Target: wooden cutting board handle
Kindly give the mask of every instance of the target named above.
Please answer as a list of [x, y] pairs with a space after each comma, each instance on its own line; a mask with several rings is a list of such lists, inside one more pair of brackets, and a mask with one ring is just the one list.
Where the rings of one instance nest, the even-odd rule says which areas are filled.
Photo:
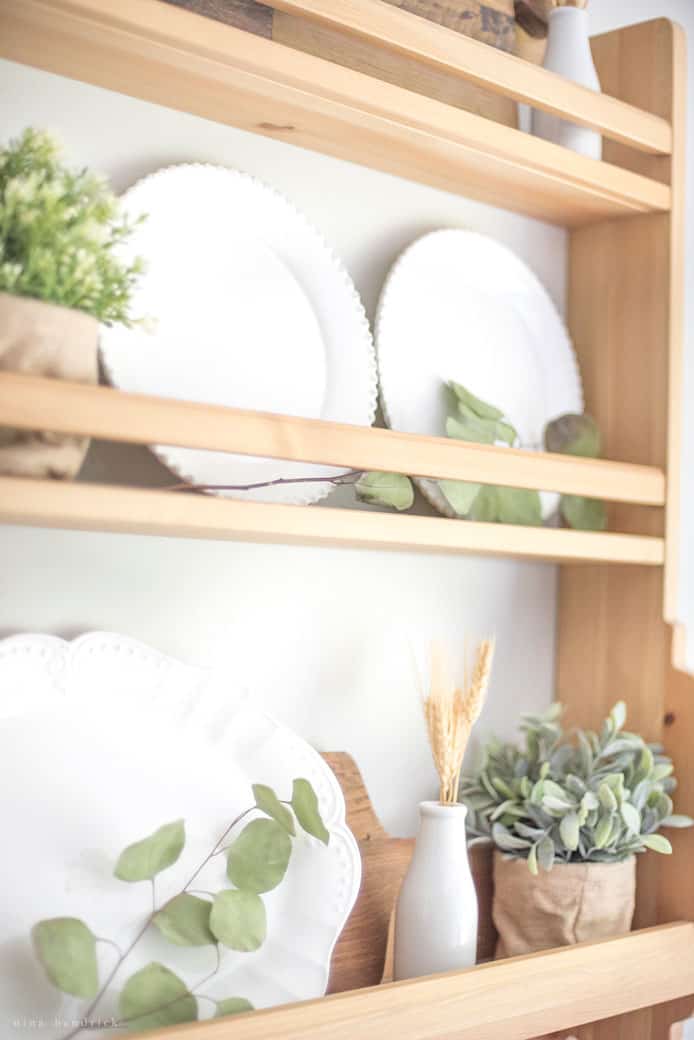
[[[392, 838], [386, 833], [376, 815], [357, 765], [346, 752], [329, 752], [322, 756], [334, 772], [343, 790], [347, 811], [347, 822], [359, 846], [362, 858], [362, 882], [357, 902], [336, 946], [332, 960], [328, 992], [332, 993], [379, 984], [384, 976], [390, 924], [399, 888], [410, 861], [415, 839]], [[471, 865], [480, 903], [480, 922], [477, 961], [492, 958], [497, 937], [491, 919], [492, 876], [490, 847], [474, 846], [471, 850]]]

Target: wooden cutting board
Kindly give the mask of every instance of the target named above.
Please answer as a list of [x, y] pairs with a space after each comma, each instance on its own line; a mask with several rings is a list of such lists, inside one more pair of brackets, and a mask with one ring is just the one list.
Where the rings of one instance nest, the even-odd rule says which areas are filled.
[[[328, 992], [333, 993], [377, 984], [390, 976], [387, 954], [390, 926], [398, 891], [411, 857], [415, 840], [390, 837], [384, 830], [373, 809], [361, 775], [353, 759], [347, 753], [335, 752], [322, 754], [341, 784], [347, 807], [347, 822], [359, 846], [362, 858], [362, 884], [356, 904], [334, 951]], [[477, 890], [480, 914], [477, 961], [493, 958], [497, 935], [491, 917], [492, 883], [492, 847], [477, 845], [470, 850], [472, 871]]]

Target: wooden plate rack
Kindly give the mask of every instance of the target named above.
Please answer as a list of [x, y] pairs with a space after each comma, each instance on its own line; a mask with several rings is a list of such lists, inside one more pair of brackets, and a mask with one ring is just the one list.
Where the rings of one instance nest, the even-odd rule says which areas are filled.
[[[604, 135], [604, 160], [596, 161], [402, 87], [154, 0], [5, 0], [0, 7], [0, 56], [499, 205], [570, 228], [569, 327], [579, 356], [588, 408], [601, 427], [609, 462], [539, 454], [153, 398], [6, 373], [0, 374], [0, 424], [143, 443], [161, 443], [336, 465], [570, 492], [610, 500], [610, 531], [603, 533], [481, 524], [378, 512], [240, 502], [161, 490], [0, 478], [0, 522], [182, 536], [503, 555], [561, 562], [556, 688], [573, 724], [595, 725], [619, 695], [629, 702], [630, 722], [651, 740], [663, 740], [677, 765], [681, 811], [694, 810], [694, 680], [682, 670], [682, 633], [674, 625], [678, 542], [682, 309], [683, 297], [685, 42], [680, 28], [662, 18], [597, 37], [592, 43], [604, 93], [596, 94], [543, 70], [377, 0], [269, 0], [267, 6], [483, 88], [564, 116]], [[348, 991], [316, 1001], [171, 1031], [189, 1039], [328, 1040], [398, 1036], [403, 1040], [528, 1040], [550, 1030], [576, 1033], [582, 1040], [666, 1040], [671, 1025], [694, 1009], [694, 887], [690, 881], [694, 833], [676, 832], [674, 857], [645, 856], [640, 863], [636, 931], [619, 939], [480, 966], [465, 972], [364, 989], [374, 971], [352, 966]], [[395, 847], [372, 827], [373, 835], [359, 834], [366, 860]], [[383, 927], [383, 908], [365, 888], [354, 919], [363, 921], [370, 905]]]

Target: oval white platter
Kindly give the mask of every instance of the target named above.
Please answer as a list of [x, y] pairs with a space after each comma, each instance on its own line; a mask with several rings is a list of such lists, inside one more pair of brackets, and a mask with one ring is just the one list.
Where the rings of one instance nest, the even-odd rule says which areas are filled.
[[[406, 432], [445, 436], [445, 421], [450, 409], [445, 383], [453, 379], [467, 387], [472, 393], [503, 410], [519, 434], [519, 446], [532, 450], [542, 450], [545, 423], [567, 412], [583, 412], [583, 398], [579, 371], [570, 338], [551, 298], [531, 269], [510, 250], [488, 236], [460, 229], [445, 229], [426, 234], [409, 246], [392, 267], [380, 297], [376, 326], [376, 340], [383, 412], [389, 427]], [[445, 515], [455, 515], [435, 480], [417, 479], [417, 483], [430, 502]], [[557, 508], [558, 495], [542, 493], [543, 513], [546, 517]]]
[[[19, 635], [0, 642], [0, 810], [3, 821], [3, 854], [0, 858], [0, 883], [5, 894], [0, 912], [0, 1021], [20, 1023], [43, 1021], [41, 1036], [51, 1040], [67, 1035], [65, 1024], [81, 1017], [86, 1002], [63, 996], [48, 981], [33, 952], [29, 932], [37, 920], [59, 916], [81, 917], [95, 933], [125, 948], [152, 908], [149, 882], [127, 884], [112, 876], [121, 849], [174, 819], [185, 818], [187, 841], [179, 862], [159, 875], [155, 884], [158, 905], [179, 890], [233, 818], [253, 803], [251, 783], [265, 783], [289, 800], [294, 777], [307, 777], [318, 795], [320, 811], [331, 835], [328, 847], [301, 832], [296, 837], [289, 869], [281, 885], [265, 895], [269, 935], [258, 951], [249, 954], [223, 950], [220, 971], [201, 991], [210, 997], [244, 996], [257, 1008], [321, 996], [326, 990], [332, 949], [356, 899], [361, 873], [359, 850], [345, 823], [344, 799], [339, 784], [321, 756], [295, 734], [234, 695], [227, 680], [177, 662], [123, 636], [93, 632], [70, 643], [45, 635]], [[215, 968], [214, 947], [173, 947], [149, 928], [93, 1014], [103, 1022], [116, 1014], [118, 992], [129, 975], [151, 961], [161, 961], [192, 986]], [[194, 883], [196, 890], [224, 888], [225, 856], [218, 856]], [[117, 956], [111, 946], [97, 944], [102, 981]], [[200, 1019], [213, 1015], [214, 1005], [200, 999]], [[89, 1037], [113, 1037], [113, 1028], [90, 1030]]]
[[[285, 198], [255, 178], [235, 170], [204, 164], [184, 164], [160, 170], [136, 183], [121, 199], [124, 212], [133, 217], [148, 215], [122, 250], [128, 260], [141, 255], [148, 266], [135, 291], [133, 314], [148, 317], [152, 330], [102, 327], [101, 354], [109, 381], [122, 390], [228, 406], [370, 426], [376, 413], [377, 379], [373, 344], [364, 309], [348, 273], [313, 226]], [[199, 485], [247, 485], [275, 480], [337, 475], [336, 468], [158, 445], [152, 447], [163, 463], [188, 483]], [[254, 500], [307, 504], [326, 496], [332, 485], [312, 482], [221, 493]]]

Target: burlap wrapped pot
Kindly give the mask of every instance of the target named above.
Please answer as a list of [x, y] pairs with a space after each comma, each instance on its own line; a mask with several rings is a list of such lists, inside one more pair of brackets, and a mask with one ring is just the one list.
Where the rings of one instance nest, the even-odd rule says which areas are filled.
[[[85, 313], [30, 298], [0, 293], [0, 370], [94, 384], [97, 380], [98, 321]], [[55, 434], [51, 432], [21, 430], [0, 425], [0, 474], [5, 475], [67, 479], [76, 475], [84, 459], [90, 441], [87, 437]]]
[[594, 941], [624, 934], [630, 930], [634, 911], [635, 897], [635, 857], [616, 863], [584, 863], [556, 864], [550, 872], [541, 871], [537, 876], [530, 873], [526, 860], [507, 858], [497, 850], [494, 854], [494, 877], [493, 918], [498, 934], [496, 957], [503, 958], [585, 941]]

